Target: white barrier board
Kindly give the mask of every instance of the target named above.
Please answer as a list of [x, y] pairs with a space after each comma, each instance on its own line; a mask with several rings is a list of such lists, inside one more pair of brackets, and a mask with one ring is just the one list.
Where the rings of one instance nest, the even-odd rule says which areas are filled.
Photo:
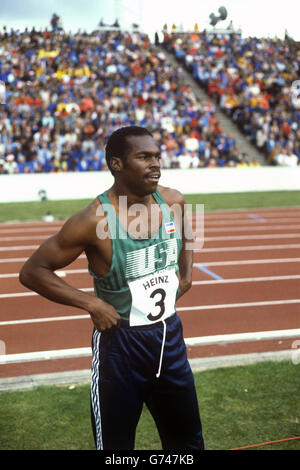
[[[300, 190], [300, 167], [295, 168], [277, 167], [259, 167], [255, 168], [224, 168], [173, 170], [162, 170], [162, 175], [160, 181], [161, 185], [174, 188], [185, 194], [234, 193], [260, 191], [279, 191]], [[114, 180], [110, 172], [73, 172], [65, 173], [0, 175], [0, 203], [6, 202], [39, 201], [41, 197], [41, 191], [45, 192], [47, 199], [52, 200], [87, 199], [92, 199], [112, 185]]]

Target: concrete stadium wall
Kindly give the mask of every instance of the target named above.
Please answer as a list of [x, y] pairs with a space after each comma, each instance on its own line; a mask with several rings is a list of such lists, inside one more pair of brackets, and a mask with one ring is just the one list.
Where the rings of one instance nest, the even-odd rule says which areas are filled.
[[[261, 191], [300, 190], [300, 167], [295, 168], [275, 167], [259, 167], [255, 168], [220, 168], [181, 170], [163, 170], [160, 185], [176, 188], [184, 194], [227, 193]], [[110, 172], [82, 172], [75, 173], [70, 173], [0, 175], [0, 203], [7, 202], [36, 201], [41, 199], [39, 192], [44, 189], [49, 200], [86, 199], [92, 199], [112, 185], [113, 178]]]

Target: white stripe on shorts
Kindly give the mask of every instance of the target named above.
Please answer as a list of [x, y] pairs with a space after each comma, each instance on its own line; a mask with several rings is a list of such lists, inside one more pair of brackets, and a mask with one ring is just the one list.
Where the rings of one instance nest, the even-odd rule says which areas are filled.
[[102, 436], [101, 419], [100, 405], [99, 388], [99, 367], [100, 357], [99, 349], [101, 333], [97, 330], [95, 330], [93, 336], [93, 357], [92, 364], [91, 387], [91, 400], [94, 417], [95, 421], [96, 441], [96, 446], [97, 450], [103, 450]]

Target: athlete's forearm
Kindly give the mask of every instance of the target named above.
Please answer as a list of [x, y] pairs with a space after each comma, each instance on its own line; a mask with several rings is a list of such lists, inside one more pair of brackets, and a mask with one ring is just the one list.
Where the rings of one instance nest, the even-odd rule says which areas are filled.
[[184, 242], [180, 255], [178, 262], [179, 270], [181, 279], [191, 283], [192, 282], [193, 266], [193, 250], [189, 250], [185, 248], [185, 244]]
[[179, 264], [179, 271], [180, 275], [179, 288], [180, 291], [177, 298], [178, 298], [185, 294], [192, 286], [192, 282], [193, 260], [193, 252], [194, 251], [190, 250], [183, 249], [180, 256], [178, 264]]
[[20, 273], [19, 278], [20, 282], [26, 287], [36, 292], [42, 296], [50, 300], [58, 303], [75, 307], [89, 311], [93, 310], [92, 309], [96, 298], [78, 289], [73, 287], [68, 284], [51, 270], [41, 266], [33, 266], [25, 264]]
[[96, 296], [89, 294], [68, 284], [60, 277], [55, 272], [55, 268], [49, 266], [36, 256], [28, 260], [20, 271], [19, 280], [24, 286], [36, 292], [46, 298], [57, 303], [83, 309], [89, 313], [96, 329], [103, 331], [119, 324], [120, 318], [114, 307]]

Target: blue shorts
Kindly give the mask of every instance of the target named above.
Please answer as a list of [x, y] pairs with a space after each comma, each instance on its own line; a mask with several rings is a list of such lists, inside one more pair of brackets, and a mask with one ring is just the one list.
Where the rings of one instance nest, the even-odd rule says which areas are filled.
[[102, 333], [94, 329], [92, 348], [93, 354], [91, 392], [91, 410], [92, 426], [97, 450], [134, 450], [136, 428], [145, 402], [155, 421], [164, 450], [179, 449], [204, 450], [201, 423], [193, 375], [187, 357], [180, 318], [175, 314], [164, 321], [145, 326], [129, 327], [127, 322], [122, 321], [120, 328], [113, 328]]

